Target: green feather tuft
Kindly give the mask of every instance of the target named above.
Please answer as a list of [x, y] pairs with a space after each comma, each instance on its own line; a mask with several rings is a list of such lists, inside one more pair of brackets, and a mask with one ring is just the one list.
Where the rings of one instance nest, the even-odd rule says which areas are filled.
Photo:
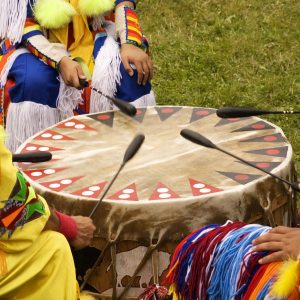
[[78, 4], [79, 9], [81, 14], [89, 17], [102, 15], [103, 14], [113, 9], [115, 0], [80, 0]]
[[35, 5], [34, 10], [34, 16], [41, 26], [47, 29], [58, 29], [63, 27], [71, 22], [72, 18], [76, 13], [76, 12], [72, 5], [64, 0], [38, 0]]

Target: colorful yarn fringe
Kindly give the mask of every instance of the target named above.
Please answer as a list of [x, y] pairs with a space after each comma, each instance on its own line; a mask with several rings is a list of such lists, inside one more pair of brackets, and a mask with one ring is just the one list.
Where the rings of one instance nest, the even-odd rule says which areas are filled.
[[169, 293], [173, 295], [173, 299], [195, 300], [214, 299], [220, 299], [224, 300], [235, 299], [251, 300], [258, 299], [300, 299], [299, 288], [299, 261], [278, 262], [265, 265], [259, 265], [258, 260], [269, 253], [265, 252], [252, 252], [252, 240], [269, 231], [270, 227], [253, 224], [248, 225], [241, 222], [228, 222], [223, 225], [212, 225], [204, 227], [195, 231], [185, 238], [176, 248], [172, 258], [166, 278], [163, 284], [170, 286]]

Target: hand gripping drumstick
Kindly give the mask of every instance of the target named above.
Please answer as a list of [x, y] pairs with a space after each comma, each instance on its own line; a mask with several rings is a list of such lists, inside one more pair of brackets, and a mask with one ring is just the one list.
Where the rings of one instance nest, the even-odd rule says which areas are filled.
[[292, 187], [294, 191], [300, 192], [299, 184], [296, 182], [291, 182], [274, 174], [267, 171], [243, 159], [225, 150], [220, 148], [209, 140], [200, 134], [194, 131], [187, 129], [183, 129], [180, 133], [184, 138], [194, 143], [208, 148], [212, 148], [220, 151], [242, 162], [267, 174], [287, 184], [291, 187]]
[[[108, 99], [124, 113], [129, 116], [135, 116], [137, 112], [136, 108], [131, 104], [125, 101], [115, 98], [109, 97], [111, 96], [106, 95], [99, 90], [91, 86], [90, 86], [93, 91], [94, 91], [100, 94]], [[85, 79], [80, 79], [80, 82], [81, 86], [86, 87], [88, 87], [89, 85], [88, 81], [84, 80]]]
[[[145, 138], [144, 134], [138, 134], [132, 141], [129, 145], [124, 155], [123, 161], [117, 172], [112, 179], [96, 205], [89, 216], [91, 219], [99, 207], [107, 193], [116, 179], [120, 172], [128, 161], [133, 158], [140, 148], [143, 143]], [[89, 279], [93, 273], [95, 269], [99, 264], [103, 258], [104, 253], [109, 244], [107, 244], [105, 248], [103, 250], [94, 264], [91, 270], [90, 270], [82, 284], [81, 283], [80, 290], [82, 291], [86, 284]]]
[[36, 151], [38, 152], [27, 153], [13, 154], [12, 157], [12, 161], [15, 162], [30, 162], [35, 163], [44, 162], [48, 161], [52, 159], [52, 155], [50, 152], [46, 151]]
[[300, 111], [287, 110], [285, 111], [274, 111], [262, 110], [254, 108], [233, 107], [226, 107], [218, 109], [216, 113], [218, 117], [225, 118], [231, 118], [246, 117], [262, 115], [267, 114], [299, 114], [300, 112]]

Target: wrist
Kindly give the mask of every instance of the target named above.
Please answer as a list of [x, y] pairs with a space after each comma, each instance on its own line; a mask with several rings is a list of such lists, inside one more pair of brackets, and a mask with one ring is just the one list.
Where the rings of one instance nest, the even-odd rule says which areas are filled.
[[67, 239], [67, 240], [71, 241], [75, 239], [77, 235], [77, 226], [75, 221], [72, 217], [57, 211], [54, 211], [59, 221], [59, 226], [58, 231], [64, 235]]

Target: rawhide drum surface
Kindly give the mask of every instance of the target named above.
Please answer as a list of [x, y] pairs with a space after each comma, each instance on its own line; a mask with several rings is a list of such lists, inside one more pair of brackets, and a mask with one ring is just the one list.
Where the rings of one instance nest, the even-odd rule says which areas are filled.
[[186, 140], [180, 135], [180, 131], [185, 128], [197, 131], [222, 148], [262, 168], [293, 182], [295, 176], [292, 160], [292, 149], [280, 128], [257, 117], [226, 119], [220, 119], [216, 114], [215, 109], [171, 106], [156, 106], [158, 107], [139, 108], [136, 117], [129, 117], [118, 111], [113, 111], [72, 117], [39, 133], [27, 141], [19, 148], [18, 152], [51, 151], [54, 158], [49, 162], [33, 164], [18, 164], [23, 172], [39, 193], [58, 209], [70, 214], [89, 215], [101, 194], [120, 166], [127, 147], [137, 133], [144, 133], [146, 138], [140, 150], [132, 160], [127, 163], [101, 205], [94, 218], [99, 236], [106, 239], [138, 240], [145, 241], [164, 238], [177, 240], [200, 226], [210, 223], [223, 223], [228, 219], [249, 222], [269, 223], [263, 207], [268, 207], [273, 214], [277, 224], [290, 224], [294, 210], [294, 197], [288, 186], [253, 168], [248, 166], [233, 158], [215, 150], [196, 145]]

